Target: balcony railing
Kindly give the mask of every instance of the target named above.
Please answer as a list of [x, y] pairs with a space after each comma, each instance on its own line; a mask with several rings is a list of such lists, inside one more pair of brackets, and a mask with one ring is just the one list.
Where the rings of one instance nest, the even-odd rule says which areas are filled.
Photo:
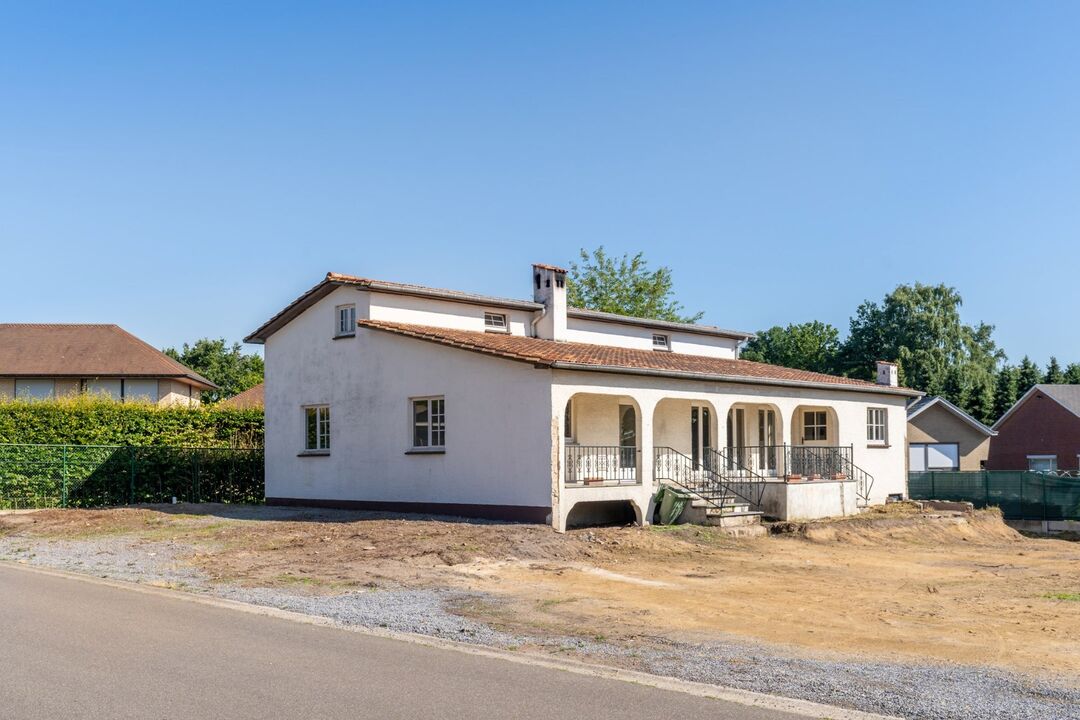
[[726, 459], [725, 471], [731, 474], [748, 471], [768, 477], [783, 476], [793, 476], [831, 478], [841, 475], [849, 475], [852, 464], [852, 446], [801, 446], [779, 445], [758, 445], [742, 447], [728, 448], [720, 452]]
[[638, 451], [634, 446], [594, 446], [568, 445], [565, 450], [565, 484], [569, 486], [612, 485], [637, 485], [641, 482], [637, 467]]

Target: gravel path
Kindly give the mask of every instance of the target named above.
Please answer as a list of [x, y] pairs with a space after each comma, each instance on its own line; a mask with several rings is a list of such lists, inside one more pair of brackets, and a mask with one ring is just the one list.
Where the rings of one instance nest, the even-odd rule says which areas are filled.
[[569, 637], [535, 637], [507, 634], [450, 612], [457, 603], [480, 598], [493, 603], [498, 599], [448, 590], [380, 589], [321, 596], [274, 588], [252, 588], [211, 584], [204, 575], [184, 563], [191, 547], [179, 543], [134, 541], [121, 537], [101, 537], [92, 539], [56, 541], [21, 538], [0, 538], [0, 559], [130, 581], [165, 585], [230, 599], [326, 617], [343, 624], [415, 633], [502, 648], [515, 648], [526, 645], [616, 665], [630, 666], [660, 675], [739, 688], [921, 720], [1007, 719], [1012, 720], [1080, 720], [1080, 690], [1030, 680], [996, 669], [970, 666], [814, 659], [780, 654], [778, 650], [746, 641], [693, 645], [654, 637], [636, 647]]

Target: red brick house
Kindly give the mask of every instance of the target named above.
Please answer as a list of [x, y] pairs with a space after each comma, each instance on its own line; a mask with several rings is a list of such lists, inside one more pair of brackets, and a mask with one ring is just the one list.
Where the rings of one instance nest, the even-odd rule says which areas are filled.
[[1080, 471], [1080, 385], [1040, 384], [1031, 388], [992, 426], [998, 435], [992, 439], [986, 467], [990, 470]]

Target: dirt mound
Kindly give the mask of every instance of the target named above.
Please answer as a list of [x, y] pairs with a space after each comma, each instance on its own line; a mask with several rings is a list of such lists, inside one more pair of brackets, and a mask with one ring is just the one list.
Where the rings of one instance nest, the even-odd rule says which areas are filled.
[[827, 543], [844, 543], [854, 545], [915, 544], [950, 544], [960, 542], [982, 544], [998, 544], [1011, 541], [1020, 542], [1024, 540], [1023, 536], [1005, 524], [999, 509], [986, 509], [970, 514], [954, 513], [913, 513], [887, 516], [866, 514], [849, 518], [798, 523], [784, 523], [773, 526], [774, 533], [791, 533], [812, 542]]

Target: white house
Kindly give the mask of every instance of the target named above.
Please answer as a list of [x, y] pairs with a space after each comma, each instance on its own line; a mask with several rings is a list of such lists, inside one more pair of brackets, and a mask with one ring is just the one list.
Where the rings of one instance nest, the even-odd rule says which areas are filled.
[[534, 264], [531, 275], [533, 300], [508, 299], [331, 274], [246, 338], [265, 345], [266, 491], [269, 503], [413, 511], [549, 522], [557, 529], [630, 509], [640, 524], [649, 522], [651, 499], [662, 482], [692, 490], [712, 516], [743, 509], [781, 518], [850, 514], [863, 505], [906, 494], [906, 400], [920, 393], [897, 386], [896, 367], [880, 363], [876, 383], [738, 360], [740, 344], [753, 335], [714, 327], [646, 320], [567, 307], [564, 269]]

